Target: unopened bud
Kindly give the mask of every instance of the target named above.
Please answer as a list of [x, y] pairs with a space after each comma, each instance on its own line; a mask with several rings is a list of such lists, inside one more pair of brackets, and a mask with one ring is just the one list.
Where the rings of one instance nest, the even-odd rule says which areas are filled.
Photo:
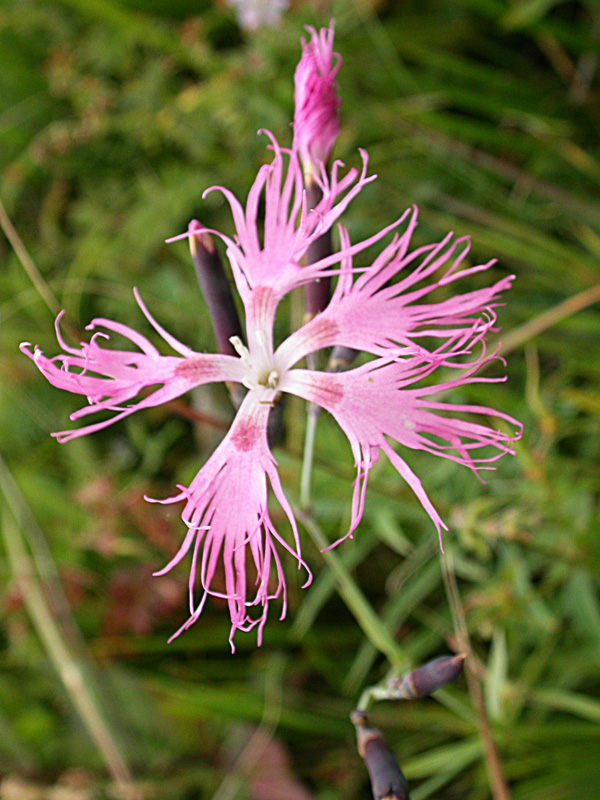
[[231, 343], [231, 338], [236, 336], [242, 338], [242, 331], [229, 280], [226, 274], [219, 254], [210, 235], [197, 220], [192, 220], [189, 226], [189, 233], [194, 234], [189, 237], [190, 248], [201, 290], [207, 305], [212, 324], [216, 335], [218, 349], [220, 353], [230, 355], [238, 355]]
[[[217, 249], [209, 232], [196, 220], [192, 220], [189, 225], [189, 245], [200, 287], [206, 303], [217, 341], [217, 349], [222, 355], [238, 355], [231, 340], [237, 338], [241, 341], [242, 331], [230, 284]], [[234, 407], [238, 408], [246, 394], [241, 384], [227, 383]]]
[[463, 669], [466, 656], [461, 654], [456, 656], [443, 656], [426, 663], [400, 678], [393, 679], [390, 683], [390, 687], [398, 698], [411, 699], [425, 697], [453, 681], [459, 676]]
[[374, 800], [408, 800], [409, 796], [408, 784], [395, 756], [380, 730], [370, 725], [367, 715], [363, 712], [355, 711], [351, 717], [352, 721], [356, 728], [358, 749], [359, 753], [364, 760], [369, 773]]
[[[333, 52], [334, 26], [333, 21], [329, 28], [316, 29], [308, 27], [311, 37], [310, 41], [302, 40], [302, 55], [295, 74], [294, 148], [299, 155], [303, 166], [309, 210], [315, 208], [322, 199], [321, 188], [315, 179], [329, 160], [340, 129], [339, 109], [341, 104], [336, 79], [342, 61], [340, 55]], [[305, 290], [306, 304], [306, 322], [325, 309], [329, 302], [331, 294], [330, 278], [322, 278], [307, 285]], [[307, 264], [312, 264], [332, 254], [331, 232], [327, 231], [309, 246], [306, 257]]]
[[318, 32], [313, 28], [308, 28], [311, 36], [310, 42], [302, 41], [303, 54], [296, 70], [295, 79], [294, 149], [298, 152], [302, 161], [307, 182], [311, 183], [311, 176], [320, 174], [319, 162], [326, 163], [329, 159], [340, 129], [339, 111], [341, 102], [337, 89], [336, 76], [341, 65], [341, 57], [333, 51], [334, 27], [333, 22], [329, 28], [323, 28]]

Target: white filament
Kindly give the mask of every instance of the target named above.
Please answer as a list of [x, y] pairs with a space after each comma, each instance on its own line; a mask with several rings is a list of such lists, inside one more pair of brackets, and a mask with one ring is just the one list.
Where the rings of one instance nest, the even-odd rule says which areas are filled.
[[280, 377], [280, 372], [274, 368], [274, 356], [265, 333], [259, 329], [252, 334], [251, 350], [245, 346], [239, 336], [234, 336], [229, 339], [248, 371], [242, 380], [242, 384], [251, 391], [261, 387], [273, 390], [277, 388]]

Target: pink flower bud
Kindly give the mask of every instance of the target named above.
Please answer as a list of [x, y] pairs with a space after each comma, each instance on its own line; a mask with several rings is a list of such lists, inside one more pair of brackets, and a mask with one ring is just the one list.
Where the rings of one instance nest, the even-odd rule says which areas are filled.
[[295, 73], [294, 147], [300, 155], [306, 173], [318, 173], [318, 167], [315, 162], [328, 162], [340, 128], [339, 111], [341, 103], [337, 90], [336, 76], [343, 61], [338, 53], [333, 53], [334, 23], [328, 28], [323, 28], [318, 32], [313, 28], [308, 28], [312, 37], [309, 42], [302, 40], [303, 54]]

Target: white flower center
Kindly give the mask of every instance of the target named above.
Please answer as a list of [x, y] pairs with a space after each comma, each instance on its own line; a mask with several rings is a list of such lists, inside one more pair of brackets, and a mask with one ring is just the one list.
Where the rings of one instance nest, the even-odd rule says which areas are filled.
[[261, 386], [267, 389], [276, 390], [280, 379], [280, 372], [275, 368], [273, 352], [263, 331], [258, 330], [253, 333], [252, 351], [246, 347], [237, 335], [230, 338], [231, 343], [247, 368], [247, 373], [242, 382], [244, 386], [250, 390], [254, 390]]

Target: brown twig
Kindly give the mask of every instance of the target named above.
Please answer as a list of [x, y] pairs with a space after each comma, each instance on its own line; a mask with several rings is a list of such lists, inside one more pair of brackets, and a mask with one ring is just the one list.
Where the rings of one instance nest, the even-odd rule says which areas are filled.
[[483, 740], [485, 757], [492, 793], [495, 800], [511, 800], [510, 790], [486, 711], [482, 689], [473, 667], [474, 659], [465, 617], [452, 564], [449, 555], [444, 555], [442, 561], [444, 582], [454, 622], [459, 647], [466, 655], [466, 666], [465, 673], [470, 695], [477, 714], [480, 733]]
[[231, 425], [229, 421], [198, 411], [191, 407], [181, 400], [175, 399], [165, 404], [168, 408], [179, 416], [192, 422], [207, 425], [218, 430], [228, 431]]
[[505, 355], [576, 313], [600, 301], [600, 283], [590, 288], [570, 297], [520, 326], [512, 330], [502, 337], [500, 354]]

